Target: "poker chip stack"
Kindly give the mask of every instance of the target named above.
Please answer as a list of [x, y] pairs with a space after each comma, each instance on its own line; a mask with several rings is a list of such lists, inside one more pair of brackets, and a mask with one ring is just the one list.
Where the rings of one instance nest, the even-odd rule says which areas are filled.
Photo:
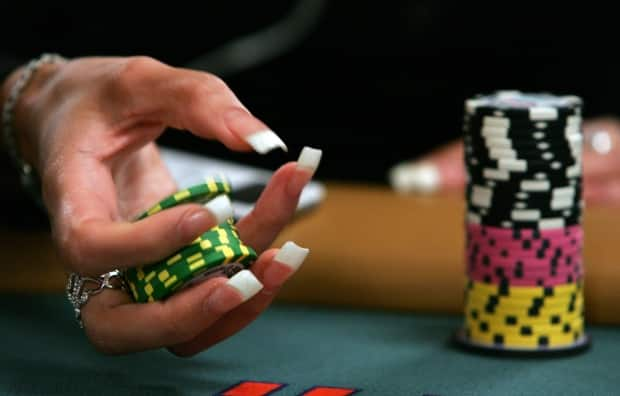
[[582, 100], [574, 96], [555, 96], [548, 94], [527, 94], [515, 91], [502, 91], [489, 95], [466, 100], [464, 123], [465, 162], [468, 175], [466, 230], [467, 237], [466, 260], [468, 283], [465, 293], [465, 312], [464, 325], [457, 337], [462, 344], [479, 349], [495, 351], [551, 353], [555, 351], [572, 351], [582, 349], [590, 343], [584, 329], [583, 267], [582, 254], [583, 231], [581, 225], [583, 203], [581, 194], [582, 180], [582, 145], [581, 118]]

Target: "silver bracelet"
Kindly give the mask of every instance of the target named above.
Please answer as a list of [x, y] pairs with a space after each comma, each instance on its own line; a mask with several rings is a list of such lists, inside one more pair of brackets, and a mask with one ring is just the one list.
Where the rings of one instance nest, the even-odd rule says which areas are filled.
[[[32, 77], [41, 66], [45, 64], [61, 63], [67, 60], [61, 56], [56, 54], [44, 54], [39, 57], [30, 61], [23, 69], [18, 79], [12, 87], [8, 96], [3, 105], [1, 117], [2, 123], [2, 132], [9, 156], [17, 167], [20, 174], [20, 178], [22, 185], [28, 192], [32, 193], [39, 188], [38, 184], [38, 180], [33, 167], [22, 158], [19, 151], [16, 132], [13, 127], [14, 110], [24, 90], [30, 81]], [[36, 199], [40, 199], [39, 194], [34, 194]]]

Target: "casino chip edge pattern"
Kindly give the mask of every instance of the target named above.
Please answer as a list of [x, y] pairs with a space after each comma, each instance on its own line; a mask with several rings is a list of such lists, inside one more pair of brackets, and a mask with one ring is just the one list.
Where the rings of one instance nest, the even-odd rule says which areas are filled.
[[[574, 96], [560, 97], [549, 94], [526, 94], [516, 91], [499, 91], [492, 95], [481, 96], [465, 101], [465, 116], [463, 128], [465, 133], [465, 162], [468, 172], [468, 184], [473, 182], [484, 188], [481, 194], [473, 195], [470, 189], [466, 196], [468, 203], [467, 221], [490, 230], [524, 232], [532, 230], [537, 234], [553, 233], [555, 238], [558, 229], [569, 227], [580, 227], [582, 202], [581, 197], [581, 145], [582, 137], [580, 128], [582, 100]], [[561, 342], [556, 346], [542, 345], [522, 347], [501, 342], [485, 342], [468, 331], [468, 317], [465, 311], [465, 326], [454, 333], [452, 341], [469, 350], [498, 355], [537, 355], [554, 356], [580, 352], [589, 348], [590, 340], [583, 327], [575, 332], [572, 342]], [[582, 236], [573, 252], [566, 251], [566, 255], [581, 263], [581, 252]], [[551, 189], [542, 187], [555, 187], [564, 194], [553, 202], [545, 202]], [[485, 337], [493, 340], [511, 338], [521, 343], [517, 333], [511, 333], [506, 336]], [[507, 246], [513, 254], [520, 249], [513, 238], [508, 238]], [[545, 299], [536, 299], [534, 314], [543, 309]], [[502, 192], [502, 182], [511, 187], [514, 198]], [[509, 284], [510, 276], [503, 279], [484, 279], [490, 282]], [[553, 219], [541, 219], [541, 212], [547, 215], [552, 212]], [[505, 202], [512, 199], [518, 206], [511, 208]], [[572, 336], [559, 334], [559, 339], [566, 340]], [[525, 184], [529, 191], [516, 191]], [[498, 191], [499, 198], [493, 199], [493, 190]], [[572, 281], [580, 283], [583, 273]], [[567, 301], [575, 308], [575, 298]], [[507, 243], [501, 236], [498, 244]], [[500, 299], [491, 295], [493, 301], [497, 303]], [[583, 305], [583, 292], [579, 290], [581, 301]], [[541, 336], [545, 342], [549, 342], [549, 337]], [[532, 195], [542, 197], [527, 200]], [[583, 307], [580, 313], [583, 322]], [[493, 204], [500, 207], [493, 210]], [[548, 209], [539, 207], [546, 204]], [[530, 338], [526, 344], [532, 344]], [[468, 243], [472, 240], [469, 234]]]
[[[233, 219], [228, 220], [208, 230], [188, 245], [180, 249], [171, 255], [154, 263], [127, 269], [123, 271], [124, 278], [130, 290], [130, 294], [135, 302], [145, 303], [165, 299], [182, 288], [215, 275], [223, 275], [230, 277], [240, 270], [249, 267], [257, 257], [256, 252], [240, 240]], [[165, 198], [138, 216], [135, 221], [140, 220], [175, 206], [187, 203], [198, 203], [203, 204], [222, 194], [229, 194], [231, 190], [229, 182], [223, 178], [207, 177], [204, 182], [181, 190]]]

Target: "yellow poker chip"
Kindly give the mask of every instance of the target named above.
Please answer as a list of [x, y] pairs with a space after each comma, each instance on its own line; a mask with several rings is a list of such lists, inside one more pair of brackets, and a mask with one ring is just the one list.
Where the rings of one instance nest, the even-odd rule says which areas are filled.
[[522, 349], [546, 349], [565, 348], [576, 344], [582, 341], [583, 333], [583, 329], [569, 331], [568, 333], [561, 333], [534, 335], [506, 334], [499, 332], [489, 333], [483, 332], [474, 327], [466, 329], [467, 338], [471, 341], [482, 346], [517, 350]]
[[580, 283], [572, 283], [564, 284], [552, 287], [526, 286], [506, 286], [473, 281], [469, 281], [466, 289], [470, 292], [473, 292], [479, 295], [495, 295], [516, 298], [523, 298], [525, 299], [537, 297], [543, 297], [564, 296], [576, 293], [583, 289], [583, 285]]

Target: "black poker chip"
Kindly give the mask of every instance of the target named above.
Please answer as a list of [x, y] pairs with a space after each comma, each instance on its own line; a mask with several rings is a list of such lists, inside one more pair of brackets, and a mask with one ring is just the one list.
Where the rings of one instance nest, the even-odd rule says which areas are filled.
[[[466, 101], [463, 124], [464, 162], [467, 173], [467, 185], [464, 196], [466, 203], [466, 269], [470, 286], [466, 296], [466, 312], [473, 309], [479, 310], [481, 317], [465, 316], [463, 330], [456, 336], [461, 345], [470, 349], [493, 353], [533, 354], [547, 356], [554, 354], [581, 350], [589, 344], [583, 320], [576, 316], [585, 304], [581, 284], [584, 278], [582, 217], [584, 208], [582, 195], [583, 179], [582, 170], [583, 136], [581, 127], [582, 101], [579, 97], [511, 91], [500, 91], [487, 95], [481, 95]], [[515, 319], [509, 323], [502, 320], [509, 316]], [[554, 291], [565, 290], [553, 298]], [[512, 324], [525, 323], [517, 328]]]

